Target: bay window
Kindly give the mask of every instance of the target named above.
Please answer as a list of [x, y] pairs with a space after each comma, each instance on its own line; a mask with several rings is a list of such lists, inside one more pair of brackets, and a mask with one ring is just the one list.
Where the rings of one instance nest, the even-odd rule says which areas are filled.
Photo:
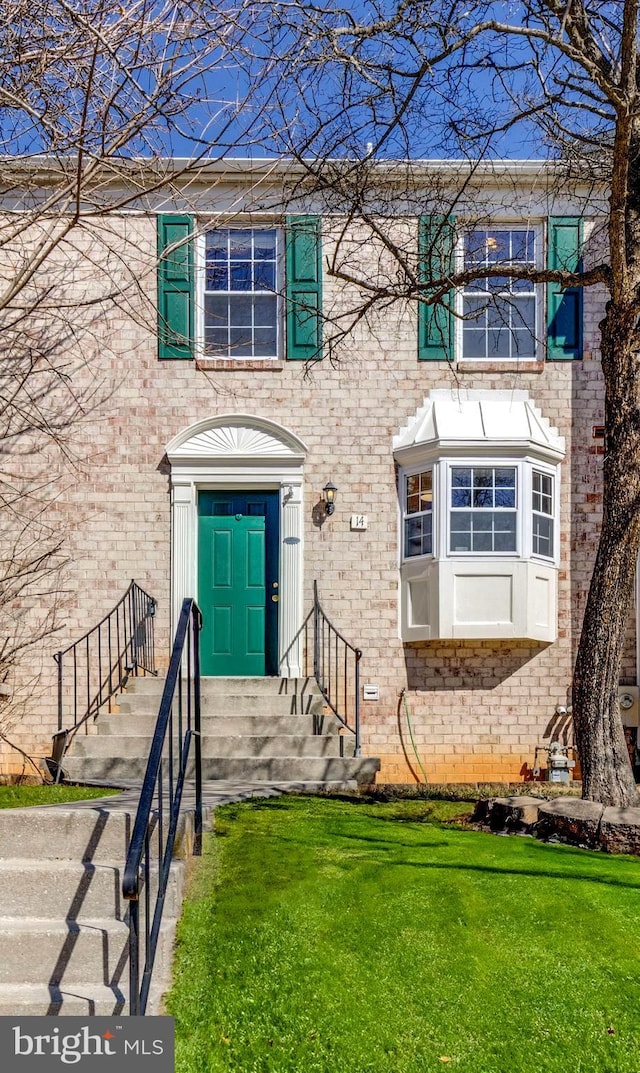
[[435, 390], [394, 441], [401, 512], [400, 585], [401, 636], [406, 640], [427, 640], [433, 638], [527, 638], [547, 641], [555, 638], [557, 627], [558, 511], [559, 465], [564, 455], [564, 442], [546, 421], [525, 391], [479, 391]]

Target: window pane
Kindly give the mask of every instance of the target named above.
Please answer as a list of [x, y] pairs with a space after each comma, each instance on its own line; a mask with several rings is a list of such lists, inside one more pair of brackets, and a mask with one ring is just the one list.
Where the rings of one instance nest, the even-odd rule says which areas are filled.
[[236, 357], [245, 357], [252, 356], [252, 334], [250, 328], [231, 328], [229, 332], [229, 347], [230, 355]]
[[492, 263], [510, 260], [510, 230], [500, 231], [495, 230], [487, 233], [487, 262]]
[[464, 240], [464, 257], [465, 265], [472, 265], [475, 263], [484, 263], [485, 257], [485, 251], [486, 233], [483, 231], [470, 231], [465, 233]]
[[253, 306], [254, 300], [251, 295], [233, 296], [229, 297], [230, 322], [233, 327], [251, 327], [253, 316]]
[[254, 256], [255, 260], [275, 259], [276, 255], [276, 236], [277, 234], [275, 230], [260, 230], [254, 232]]
[[536, 346], [535, 337], [527, 330], [513, 330], [512, 335], [512, 355], [523, 360], [536, 358]]
[[275, 357], [277, 354], [277, 339], [275, 326], [268, 328], [263, 328], [259, 327], [254, 329], [254, 356], [259, 357]]
[[494, 479], [494, 470], [487, 468], [475, 468], [473, 471], [473, 484], [474, 488], [489, 488], [493, 487]]
[[482, 509], [491, 509], [494, 505], [494, 495], [492, 489], [474, 489], [472, 506], [475, 508]]
[[205, 347], [208, 354], [218, 356], [227, 356], [229, 348], [228, 343], [228, 328], [213, 328], [205, 327]]
[[205, 296], [205, 325], [213, 327], [220, 327], [228, 323], [228, 300], [226, 296], [222, 297], [211, 295]]
[[253, 233], [251, 229], [245, 230], [230, 230], [229, 235], [229, 242], [230, 256], [231, 260], [251, 260], [252, 254], [252, 239]]
[[471, 474], [472, 472], [470, 468], [462, 467], [454, 467], [452, 470], [452, 485], [455, 487], [471, 487]]
[[211, 231], [207, 232], [205, 241], [206, 257], [207, 261], [212, 260], [227, 260], [228, 252], [228, 233], [225, 229], [220, 231]]
[[494, 546], [493, 550], [497, 552], [514, 552], [516, 549], [515, 538], [515, 534], [500, 532], [495, 532]]
[[486, 334], [484, 330], [470, 329], [463, 326], [463, 356], [466, 358], [485, 358], [487, 354]]
[[498, 359], [510, 357], [511, 343], [509, 328], [497, 330], [493, 329], [489, 330], [487, 334], [487, 356]]
[[487, 322], [490, 327], [509, 327], [511, 322], [511, 304], [510, 300], [501, 298], [495, 298], [487, 308]]
[[553, 556], [553, 531], [554, 525], [552, 519], [535, 514], [533, 516], [533, 532], [532, 549], [534, 554], [552, 558]]
[[491, 532], [487, 532], [485, 533], [474, 533], [473, 542], [473, 550], [476, 552], [491, 552], [493, 549], [493, 541]]
[[529, 229], [525, 230], [512, 230], [511, 235], [511, 256], [512, 260], [528, 262], [535, 261], [535, 231]]
[[468, 512], [456, 512], [451, 515], [451, 525], [450, 548], [451, 552], [463, 552], [471, 550], [471, 521], [472, 515]]
[[228, 290], [229, 284], [229, 279], [227, 265], [214, 263], [207, 266], [206, 275], [205, 289], [213, 291], [220, 290]]
[[511, 508], [515, 508], [515, 489], [503, 489], [497, 488], [495, 492], [495, 507]]
[[452, 497], [451, 506], [454, 508], [465, 508], [471, 506], [471, 489], [452, 489]]
[[505, 488], [511, 488], [515, 489], [515, 481], [516, 471], [514, 467], [495, 468], [495, 481], [496, 487]]
[[432, 554], [432, 518], [430, 514], [424, 516], [405, 520], [405, 557], [409, 557], [426, 554]]
[[261, 327], [272, 327], [275, 329], [277, 317], [277, 299], [275, 295], [256, 296], [253, 300], [255, 324]]
[[267, 262], [263, 263], [254, 263], [254, 288], [257, 290], [275, 290], [276, 283], [275, 278], [275, 262]]
[[252, 266], [250, 261], [242, 261], [230, 264], [230, 277], [229, 289], [233, 291], [242, 290], [252, 290]]
[[463, 315], [469, 319], [464, 323], [471, 328], [476, 327], [485, 323], [485, 313], [488, 308], [487, 298], [481, 297], [470, 297], [465, 295], [463, 301]]

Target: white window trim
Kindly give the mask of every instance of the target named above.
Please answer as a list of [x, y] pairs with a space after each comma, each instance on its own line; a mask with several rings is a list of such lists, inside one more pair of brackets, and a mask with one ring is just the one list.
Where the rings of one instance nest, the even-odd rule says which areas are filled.
[[[437, 486], [438, 478], [438, 464], [433, 462], [426, 462], [425, 464], [406, 467], [400, 471], [400, 546], [401, 560], [409, 562], [425, 559], [432, 559], [437, 557], [438, 540], [437, 527], [438, 510], [437, 512], [438, 496]], [[416, 515], [408, 515], [406, 508], [406, 478], [427, 471], [431, 471], [432, 477], [432, 552], [414, 556], [405, 556], [405, 522], [408, 517], [412, 517]]]
[[[443, 457], [399, 468], [399, 548], [401, 565], [444, 559], [464, 561], [506, 561], [531, 560], [555, 566], [559, 565], [560, 527], [559, 509], [561, 478], [560, 465], [552, 465], [530, 456], [516, 457], [512, 455], [488, 456], [479, 453]], [[516, 472], [516, 550], [512, 552], [500, 551], [450, 551], [451, 519], [451, 474], [454, 467], [514, 468]], [[432, 469], [433, 493], [432, 554], [406, 556], [404, 539], [406, 512], [406, 477]], [[553, 485], [553, 556], [548, 557], [533, 552], [533, 536], [532, 475], [535, 470], [552, 477]]]
[[[507, 357], [494, 356], [465, 358], [463, 354], [463, 288], [457, 288], [455, 298], [454, 334], [455, 338], [454, 351], [456, 364], [481, 363], [488, 365], [492, 363], [504, 363], [516, 366], [523, 361], [544, 361], [545, 333], [545, 287], [541, 284], [535, 284], [536, 308], [536, 350], [534, 358]], [[461, 221], [461, 228], [455, 250], [455, 267], [457, 272], [464, 272], [464, 239], [465, 233], [474, 229], [491, 231], [496, 230], [534, 230], [536, 238], [536, 250], [535, 267], [539, 269], [543, 267], [546, 253], [544, 221], [538, 220], [492, 220], [485, 226], [481, 227], [477, 224]]]
[[[234, 225], [225, 222], [213, 221], [200, 221], [195, 243], [195, 333], [196, 355], [198, 359], [236, 362], [242, 364], [249, 362], [262, 362], [267, 365], [283, 360], [285, 349], [285, 307], [284, 298], [286, 285], [284, 228], [281, 219], [258, 221], [234, 221]], [[205, 294], [206, 272], [206, 233], [209, 231], [230, 229], [247, 230], [275, 230], [277, 235], [276, 280], [276, 337], [277, 343], [275, 356], [255, 356], [215, 355], [207, 353], [205, 347]]]

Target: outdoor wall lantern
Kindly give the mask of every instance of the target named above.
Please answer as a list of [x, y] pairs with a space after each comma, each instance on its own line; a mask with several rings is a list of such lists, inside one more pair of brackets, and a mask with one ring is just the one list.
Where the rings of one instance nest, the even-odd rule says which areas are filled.
[[323, 488], [326, 514], [330, 516], [334, 513], [335, 507], [335, 497], [338, 489], [336, 487], [330, 480]]

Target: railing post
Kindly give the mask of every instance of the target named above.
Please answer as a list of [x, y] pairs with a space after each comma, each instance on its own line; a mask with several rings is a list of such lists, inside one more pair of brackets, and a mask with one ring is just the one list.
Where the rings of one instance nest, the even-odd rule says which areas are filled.
[[58, 733], [63, 729], [63, 689], [62, 670], [63, 652], [59, 651], [54, 657], [57, 663], [57, 695], [58, 717]]
[[314, 633], [314, 654], [313, 658], [314, 672], [315, 679], [319, 684], [319, 608], [317, 588], [317, 581], [314, 579], [314, 600], [313, 611]]
[[137, 898], [129, 900], [129, 991], [130, 1015], [135, 1016], [139, 1015], [140, 1011], [139, 970], [139, 901]]
[[195, 810], [194, 855], [201, 855], [202, 849], [203, 812], [202, 797], [202, 749], [201, 726], [201, 690], [200, 667], [200, 633], [202, 625], [202, 617], [199, 609], [194, 607], [192, 611], [193, 619], [193, 661], [194, 719], [195, 743]]
[[355, 653], [355, 743], [354, 756], [359, 758], [361, 754], [360, 731], [360, 662], [362, 655], [362, 651], [356, 648]]

